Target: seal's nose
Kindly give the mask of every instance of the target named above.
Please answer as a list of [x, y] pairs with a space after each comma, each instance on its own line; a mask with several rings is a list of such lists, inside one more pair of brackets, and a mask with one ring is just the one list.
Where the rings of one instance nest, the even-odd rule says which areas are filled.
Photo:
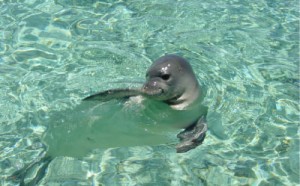
[[156, 89], [157, 88], [159, 83], [158, 82], [159, 79], [157, 78], [152, 78], [150, 79], [144, 84], [143, 89], [145, 90], [149, 90]]
[[160, 79], [161, 78], [152, 78], [150, 79], [143, 85], [142, 90], [143, 91], [145, 95], [152, 96], [156, 96], [160, 95], [164, 92], [163, 87], [161, 84]]

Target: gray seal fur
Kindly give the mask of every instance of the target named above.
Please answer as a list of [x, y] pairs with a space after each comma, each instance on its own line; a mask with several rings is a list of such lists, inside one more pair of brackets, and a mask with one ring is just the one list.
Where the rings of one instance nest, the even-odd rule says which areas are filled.
[[[177, 135], [180, 141], [176, 146], [176, 152], [181, 153], [186, 152], [199, 146], [203, 142], [207, 130], [206, 117], [207, 108], [201, 105], [201, 101], [203, 97], [203, 93], [190, 64], [182, 57], [175, 55], [165, 55], [154, 62], [146, 72], [146, 81], [141, 88], [136, 88], [114, 89], [103, 91], [87, 97], [82, 100], [85, 101], [94, 101], [92, 100], [107, 101], [112, 99], [131, 98], [129, 97], [139, 96], [163, 102], [170, 106], [172, 109], [181, 113], [179, 117], [175, 118], [174, 123], [179, 118], [187, 118], [186, 122], [180, 121], [178, 127], [185, 129]], [[42, 178], [49, 164], [54, 157], [45, 153], [40, 158], [24, 167], [24, 168], [13, 173], [8, 179], [16, 181], [20, 181], [20, 185], [36, 185]], [[25, 184], [25, 177], [32, 167], [38, 165], [41, 167], [37, 172], [37, 176], [33, 178], [30, 182]]]
[[95, 94], [83, 99], [91, 101], [94, 100], [107, 101], [113, 99], [123, 98], [135, 96], [142, 96], [151, 99], [164, 102], [169, 105], [172, 109], [188, 111], [188, 117], [190, 117], [191, 122], [185, 123], [181, 123], [180, 127], [185, 129], [176, 136], [180, 139], [180, 143], [176, 147], [177, 152], [186, 152], [196, 147], [202, 143], [205, 137], [205, 134], [207, 130], [206, 117], [207, 108], [201, 105], [201, 101], [203, 98], [200, 86], [190, 64], [183, 58], [179, 56], [171, 54], [172, 55], [166, 55], [156, 60], [149, 68], [146, 73], [146, 81], [140, 89], [132, 89], [128, 88], [124, 89], [115, 89], [109, 90]]

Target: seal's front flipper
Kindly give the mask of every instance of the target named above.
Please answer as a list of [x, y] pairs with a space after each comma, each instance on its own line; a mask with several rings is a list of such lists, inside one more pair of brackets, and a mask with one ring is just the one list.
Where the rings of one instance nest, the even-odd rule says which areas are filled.
[[128, 98], [128, 97], [141, 95], [143, 94], [141, 90], [139, 89], [132, 89], [127, 88], [123, 89], [114, 89], [108, 90], [101, 92], [95, 94], [87, 97], [82, 100], [85, 101], [95, 101], [93, 100], [102, 101], [108, 101], [114, 99]]
[[180, 142], [176, 147], [176, 151], [179, 153], [187, 152], [188, 151], [195, 148], [200, 145], [203, 141], [204, 140], [207, 129], [207, 124], [205, 119], [205, 115], [198, 120], [196, 124], [189, 127], [183, 131], [178, 134], [177, 136], [180, 140]]

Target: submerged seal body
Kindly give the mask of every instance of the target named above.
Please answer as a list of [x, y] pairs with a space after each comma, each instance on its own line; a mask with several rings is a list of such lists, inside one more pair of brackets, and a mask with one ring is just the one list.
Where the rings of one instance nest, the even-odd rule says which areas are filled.
[[206, 114], [206, 108], [201, 105], [201, 101], [203, 98], [201, 88], [194, 73], [190, 64], [182, 57], [175, 55], [165, 55], [154, 62], [149, 68], [146, 73], [146, 81], [140, 89], [115, 89], [109, 90], [92, 95], [82, 100], [96, 100], [107, 101], [112, 99], [136, 96], [142, 96], [146, 98], [163, 102], [170, 106], [174, 111], [181, 111], [185, 114], [181, 117], [188, 117], [185, 122], [174, 123], [174, 126], [186, 129], [176, 136], [180, 139], [180, 143], [176, 147], [177, 152], [185, 152], [194, 148], [201, 144], [205, 137], [205, 133], [207, 129], [207, 126], [205, 118]]
[[[149, 68], [146, 73], [146, 82], [139, 88], [114, 89], [103, 91], [87, 97], [82, 100], [85, 101], [92, 101], [96, 100], [103, 101], [108, 101], [114, 99], [130, 98], [131, 97], [140, 96], [150, 100], [154, 100], [165, 105], [163, 108], [168, 107], [173, 114], [168, 116], [172, 116], [169, 123], [176, 128], [182, 128], [183, 130], [177, 136], [180, 141], [176, 147], [176, 151], [180, 153], [188, 151], [195, 148], [203, 142], [207, 128], [205, 117], [206, 117], [207, 108], [201, 105], [201, 101], [203, 98], [203, 94], [200, 86], [190, 64], [182, 57], [175, 55], [165, 55], [154, 62]], [[36, 177], [30, 182], [33, 185], [41, 180], [44, 173], [52, 159], [54, 158], [52, 154], [47, 152], [37, 160], [26, 166], [22, 169], [15, 172], [15, 173], [9, 177], [14, 180], [21, 180], [21, 185], [24, 184], [24, 179], [28, 171], [37, 164], [41, 164], [42, 165]], [[157, 113], [153, 113], [157, 116], [158, 124], [163, 118]], [[108, 133], [113, 137], [119, 133], [112, 134]], [[81, 138], [76, 137], [77, 132], [74, 137], [80, 140]], [[93, 131], [96, 135], [97, 131]], [[51, 133], [49, 137], [53, 137]]]

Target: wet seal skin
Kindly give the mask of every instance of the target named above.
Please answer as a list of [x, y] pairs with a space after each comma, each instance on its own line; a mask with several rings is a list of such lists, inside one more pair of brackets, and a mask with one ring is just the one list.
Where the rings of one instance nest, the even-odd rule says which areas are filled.
[[[146, 73], [146, 81], [141, 88], [124, 88], [107, 90], [84, 98], [83, 101], [108, 101], [114, 99], [120, 99], [134, 97], [142, 97], [164, 103], [170, 110], [174, 110], [175, 115], [172, 115], [176, 118], [171, 121], [170, 125], [184, 129], [176, 136], [179, 138], [179, 142], [176, 146], [176, 153], [183, 153], [195, 148], [203, 142], [207, 128], [206, 116], [207, 108], [201, 104], [203, 97], [203, 92], [199, 84], [190, 64], [182, 57], [175, 55], [166, 55], [156, 60], [149, 68]], [[55, 155], [51, 155], [51, 152], [45, 151], [34, 161], [23, 168], [13, 173], [8, 179], [19, 183], [19, 185], [37, 185], [44, 176], [49, 164], [55, 157]], [[30, 172], [32, 168], [37, 166], [39, 167], [35, 177], [25, 183], [25, 178], [28, 172]], [[159, 113], [154, 113], [155, 115], [159, 115]]]
[[175, 55], [166, 55], [161, 57], [154, 62], [146, 72], [146, 81], [140, 89], [132, 89], [128, 88], [124, 89], [113, 89], [94, 94], [83, 99], [83, 101], [91, 101], [95, 100], [106, 101], [113, 99], [127, 98], [134, 96], [142, 96], [151, 99], [161, 101], [169, 105], [173, 110], [183, 110], [191, 112], [195, 119], [192, 123], [182, 123], [181, 127], [185, 129], [176, 136], [180, 139], [180, 143], [176, 147], [176, 151], [179, 153], [186, 152], [195, 148], [203, 142], [207, 128], [205, 116], [206, 116], [206, 111], [202, 112], [201, 103], [202, 95], [200, 86], [190, 64], [182, 57]]

